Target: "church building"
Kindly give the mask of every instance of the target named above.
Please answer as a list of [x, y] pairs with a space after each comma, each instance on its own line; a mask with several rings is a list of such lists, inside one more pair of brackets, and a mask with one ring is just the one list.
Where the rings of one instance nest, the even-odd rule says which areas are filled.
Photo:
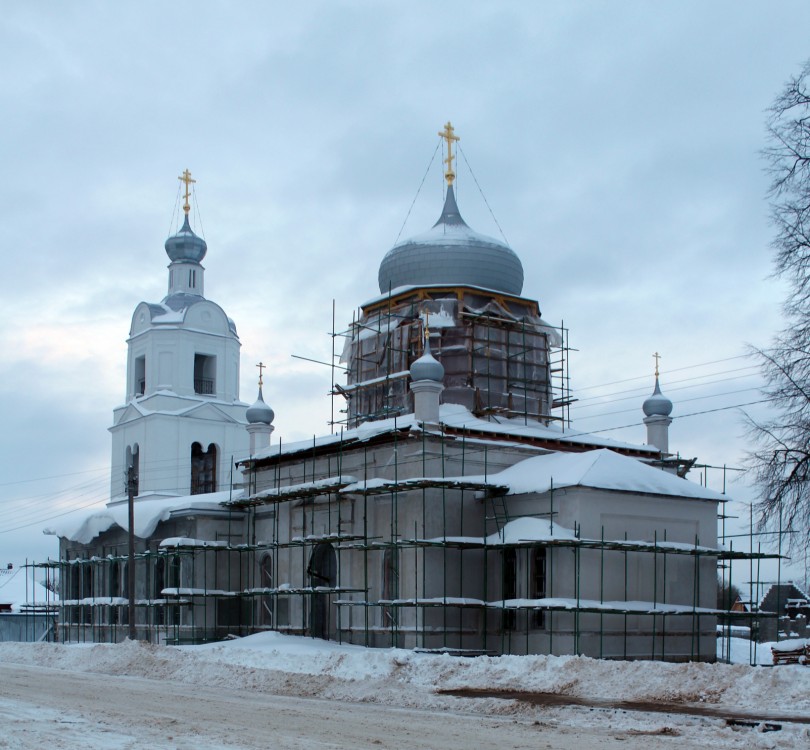
[[[184, 225], [165, 245], [170, 259], [168, 293], [161, 303], [137, 305], [130, 330], [125, 405], [114, 409], [111, 501], [106, 507], [58, 530], [63, 596], [59, 634], [65, 640], [121, 640], [132, 616], [137, 637], [165, 643], [196, 643], [269, 629], [375, 647], [393, 646], [463, 654], [540, 653], [671, 660], [715, 659], [717, 565], [731, 554], [717, 545], [717, 517], [725, 496], [685, 479], [687, 464], [670, 454], [668, 433], [673, 405], [661, 392], [657, 368], [652, 395], [642, 404], [647, 443], [630, 444], [576, 431], [567, 417], [566, 332], [544, 321], [537, 300], [525, 295], [521, 259], [506, 243], [476, 232], [463, 219], [454, 192], [453, 147], [458, 138], [449, 122], [439, 135], [445, 140], [445, 199], [433, 228], [393, 246], [379, 263], [379, 295], [366, 301], [346, 332], [342, 358], [347, 381], [334, 384], [335, 397], [345, 402], [345, 422], [330, 433], [299, 443], [273, 439], [274, 411], [263, 400], [261, 376], [257, 401], [249, 407], [238, 399], [239, 342], [233, 322], [203, 294], [205, 243], [190, 227], [187, 170]], [[128, 556], [128, 489], [134, 496], [135, 556]], [[135, 565], [135, 598], [132, 608], [126, 594], [127, 565]]]

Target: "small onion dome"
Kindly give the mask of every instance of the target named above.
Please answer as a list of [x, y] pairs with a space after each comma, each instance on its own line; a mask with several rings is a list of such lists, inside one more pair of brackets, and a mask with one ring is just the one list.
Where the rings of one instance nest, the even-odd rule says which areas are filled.
[[249, 424], [263, 423], [268, 425], [272, 423], [275, 415], [273, 410], [264, 402], [261, 387], [260, 387], [257, 401], [246, 410], [246, 418]]
[[429, 340], [426, 340], [424, 352], [418, 359], [414, 361], [410, 369], [410, 376], [413, 381], [431, 380], [430, 381], [442, 382], [444, 377], [444, 369], [440, 362], [433, 357], [430, 350]]
[[442, 213], [435, 225], [426, 232], [396, 244], [384, 257], [379, 268], [378, 279], [381, 294], [402, 286], [456, 285], [480, 287], [513, 295], [521, 295], [524, 277], [522, 264], [516, 253], [501, 241], [476, 232], [467, 225], [461, 216], [454, 195], [453, 185], [449, 185]]
[[645, 416], [669, 416], [673, 409], [673, 405], [672, 401], [662, 394], [659, 384], [658, 377], [656, 377], [654, 390], [652, 395], [644, 401], [642, 406]]
[[201, 262], [207, 252], [207, 243], [193, 232], [190, 226], [189, 221], [188, 214], [186, 214], [183, 226], [177, 234], [168, 238], [165, 243], [165, 250], [171, 261], [175, 262], [180, 261]]

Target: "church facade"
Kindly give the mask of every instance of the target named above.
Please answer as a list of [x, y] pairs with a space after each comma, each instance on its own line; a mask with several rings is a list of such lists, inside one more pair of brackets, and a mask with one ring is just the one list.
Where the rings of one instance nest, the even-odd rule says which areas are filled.
[[[523, 265], [506, 243], [476, 233], [464, 220], [455, 199], [452, 146], [456, 138], [449, 123], [441, 134], [447, 143], [446, 198], [434, 227], [391, 248], [379, 265], [379, 296], [367, 302], [347, 333], [343, 357], [348, 379], [334, 389], [346, 402], [347, 425], [339, 431], [297, 444], [272, 440], [274, 414], [261, 395], [250, 408], [238, 400], [239, 344], [234, 325], [219, 307], [203, 297], [201, 261], [207, 248], [186, 219], [179, 233], [168, 240], [169, 294], [159, 305], [143, 303], [135, 309], [129, 341], [126, 404], [114, 411], [111, 501], [107, 508], [60, 530], [60, 574], [64, 582], [60, 634], [64, 640], [120, 640], [133, 617], [138, 637], [169, 643], [198, 642], [270, 629], [370, 646], [394, 646], [461, 653], [544, 653], [675, 660], [714, 660], [715, 650], [717, 563], [728, 555], [717, 543], [717, 510], [726, 497], [684, 479], [684, 466], [667, 452], [672, 404], [661, 392], [656, 371], [654, 394], [644, 403], [647, 444], [627, 444], [575, 431], [563, 416], [570, 396], [554, 381], [565, 336], [542, 318], [537, 301], [523, 295]], [[129, 523], [121, 476], [138, 476], [134, 503], [136, 556], [126, 555]], [[131, 563], [136, 571], [135, 601], [130, 609], [125, 583]]]

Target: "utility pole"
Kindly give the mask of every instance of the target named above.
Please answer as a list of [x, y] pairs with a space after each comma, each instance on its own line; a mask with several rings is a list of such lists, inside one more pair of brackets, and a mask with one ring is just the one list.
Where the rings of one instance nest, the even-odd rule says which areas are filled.
[[129, 631], [128, 636], [130, 640], [136, 640], [135, 605], [135, 546], [134, 523], [134, 498], [136, 482], [135, 468], [130, 465], [127, 470], [128, 523], [128, 564], [127, 568], [128, 576], [127, 584], [128, 596], [128, 619]]

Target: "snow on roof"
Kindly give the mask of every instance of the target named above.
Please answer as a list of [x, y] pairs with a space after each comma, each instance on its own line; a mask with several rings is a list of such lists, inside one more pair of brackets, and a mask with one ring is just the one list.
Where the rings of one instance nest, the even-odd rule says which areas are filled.
[[462, 546], [478, 547], [482, 546], [495, 547], [518, 545], [536, 542], [550, 543], [557, 542], [572, 542], [571, 546], [585, 546], [595, 548], [606, 544], [614, 549], [638, 550], [642, 548], [651, 551], [668, 552], [680, 552], [714, 554], [724, 550], [723, 546], [711, 547], [679, 542], [617, 539], [594, 539], [577, 536], [573, 530], [546, 519], [526, 516], [509, 521], [498, 531], [486, 537], [455, 536], [437, 537], [423, 540], [417, 539], [413, 541], [431, 544], [456, 544]]
[[528, 458], [488, 478], [493, 484], [509, 486], [509, 494], [518, 494], [549, 491], [552, 487], [557, 488], [580, 486], [602, 489], [720, 501], [727, 501], [727, 496], [660, 469], [654, 468], [640, 461], [606, 449], [600, 449], [579, 453], [556, 452]]
[[[652, 456], [659, 455], [658, 449], [650, 445], [628, 443], [570, 429], [564, 430], [555, 425], [547, 426], [537, 422], [526, 423], [522, 418], [491, 417], [487, 419], [474, 416], [466, 407], [455, 404], [441, 404], [440, 409], [440, 422], [448, 429], [485, 434], [499, 440], [506, 437], [556, 441], [577, 446], [597, 446], [648, 453]], [[281, 455], [288, 455], [317, 448], [349, 442], [363, 442], [398, 429], [421, 430], [422, 426], [412, 413], [384, 420], [365, 422], [352, 429], [307, 440], [275, 445], [257, 452], [253, 459], [263, 459]], [[431, 434], [437, 434], [434, 429]]]
[[765, 600], [770, 594], [773, 589], [778, 587], [784, 589], [794, 589], [800, 593], [806, 600], [810, 600], [810, 596], [803, 590], [792, 580], [789, 580], [778, 583], [771, 583], [764, 591], [757, 604], [757, 608], [761, 609]]
[[[248, 407], [247, 403], [238, 400], [230, 401], [207, 396], [203, 399], [198, 396], [182, 395], [168, 389], [161, 389], [147, 395], [138, 396], [115, 408], [115, 410], [124, 409], [130, 407], [137, 411], [140, 416], [160, 415], [167, 416], [184, 416], [202, 407], [209, 406], [216, 408], [220, 406], [231, 407]], [[170, 409], [166, 408], [151, 408], [151, 402], [165, 403], [167, 396], [173, 403], [177, 401], [187, 401], [187, 405], [177, 408]], [[228, 415], [224, 414], [235, 421], [244, 422], [244, 420], [235, 419]]]
[[452, 404], [442, 404], [440, 408], [440, 420], [446, 427], [500, 435], [559, 441], [573, 444], [594, 445], [648, 452], [656, 455], [660, 452], [653, 446], [623, 442], [593, 434], [570, 429], [563, 430], [557, 425], [544, 425], [538, 422], [527, 422], [522, 418], [511, 418], [496, 416], [485, 419], [475, 416], [463, 406]]
[[501, 529], [485, 538], [487, 545], [515, 544], [521, 541], [550, 541], [556, 539], [577, 539], [574, 531], [559, 525], [555, 522], [531, 517], [524, 517], [507, 522]]
[[58, 595], [49, 591], [39, 582], [35, 580], [25, 568], [20, 567], [12, 569], [0, 569], [0, 604], [6, 605], [10, 604], [13, 611], [19, 611], [33, 605], [58, 604]]
[[[223, 512], [222, 503], [242, 496], [242, 490], [230, 491], [226, 490], [221, 492], [145, 500], [135, 500], [135, 521], [134, 534], [140, 538], [149, 537], [160, 522], [167, 520], [173, 512], [183, 511], [210, 512]], [[128, 508], [126, 504], [117, 503], [100, 510], [92, 511], [79, 518], [66, 521], [44, 532], [84, 544], [88, 544], [92, 539], [116, 525], [128, 531]]]
[[158, 546], [164, 548], [224, 548], [228, 547], [228, 542], [224, 540], [208, 540], [183, 537], [171, 537], [163, 539]]
[[[577, 453], [553, 452], [527, 458], [500, 472], [487, 475], [473, 475], [450, 477], [416, 477], [397, 481], [380, 477], [348, 485], [340, 491], [345, 494], [382, 489], [401, 491], [428, 485], [463, 488], [463, 486], [504, 491], [510, 495], [548, 492], [553, 489], [580, 487], [717, 501], [722, 502], [728, 499], [725, 495], [693, 483], [663, 470], [654, 468], [635, 458], [624, 456], [606, 448]], [[547, 534], [550, 527], [546, 522], [545, 527]]]

